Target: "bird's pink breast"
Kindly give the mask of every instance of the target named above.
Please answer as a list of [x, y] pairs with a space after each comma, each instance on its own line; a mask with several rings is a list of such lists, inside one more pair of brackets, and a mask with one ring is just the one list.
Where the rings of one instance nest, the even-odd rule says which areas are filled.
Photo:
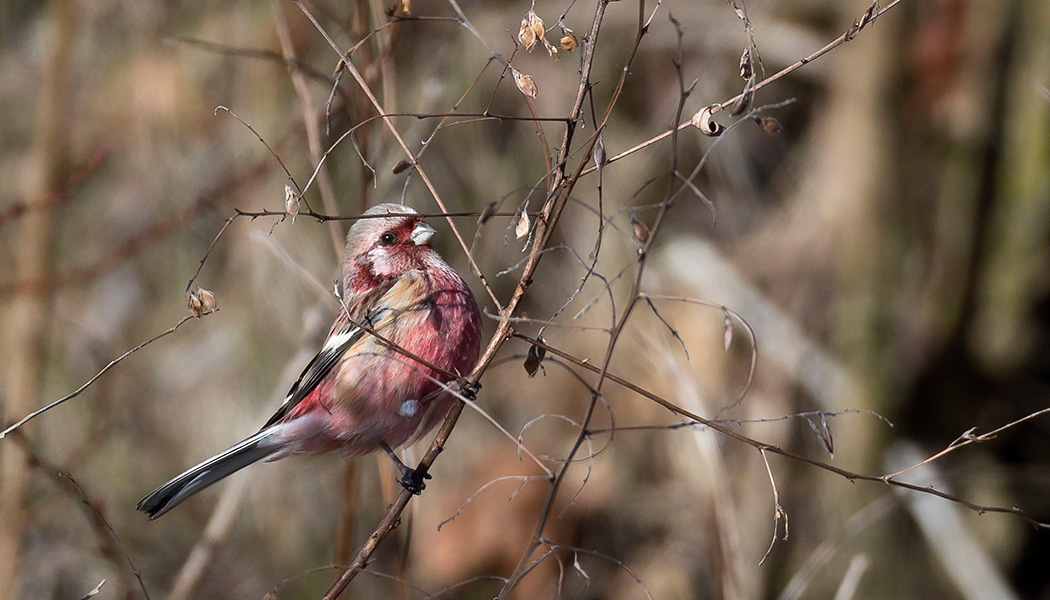
[[[452, 378], [395, 350], [374, 336], [366, 334], [329, 373], [316, 388], [285, 418], [280, 434], [288, 450], [281, 455], [323, 453], [339, 449], [355, 455], [375, 452], [381, 442], [396, 448], [432, 428], [450, 408], [456, 398], [442, 392], [440, 383], [448, 383]], [[480, 344], [480, 321], [473, 295], [459, 276], [442, 262], [441, 266], [403, 277], [381, 299], [384, 311], [373, 325], [376, 332], [424, 361], [453, 374], [467, 374], [477, 360]]]

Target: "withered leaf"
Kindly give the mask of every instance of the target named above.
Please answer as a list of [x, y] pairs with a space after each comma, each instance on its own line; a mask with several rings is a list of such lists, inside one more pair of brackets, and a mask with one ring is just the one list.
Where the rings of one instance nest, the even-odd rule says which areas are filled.
[[523, 366], [530, 378], [535, 376], [536, 373], [540, 367], [543, 360], [545, 358], [546, 350], [533, 344], [529, 349], [525, 360]]

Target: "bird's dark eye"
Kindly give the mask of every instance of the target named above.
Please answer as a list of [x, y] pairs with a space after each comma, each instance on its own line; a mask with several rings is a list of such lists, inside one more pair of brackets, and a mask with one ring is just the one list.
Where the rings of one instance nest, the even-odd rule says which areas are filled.
[[388, 246], [393, 245], [396, 240], [396, 235], [392, 232], [389, 231], [382, 234], [379, 239], [381, 245]]

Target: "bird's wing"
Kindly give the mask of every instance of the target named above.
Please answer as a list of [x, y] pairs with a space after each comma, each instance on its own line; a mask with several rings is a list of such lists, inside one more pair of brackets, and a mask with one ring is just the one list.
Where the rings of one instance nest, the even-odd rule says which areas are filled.
[[269, 427], [283, 418], [318, 385], [350, 347], [361, 339], [366, 334], [365, 330], [351, 323], [345, 319], [340, 319], [342, 325], [331, 332], [322, 349], [312, 358], [299, 377], [291, 387], [281, 407], [271, 416], [262, 429]]
[[[283, 404], [270, 418], [262, 428], [263, 430], [279, 421], [287, 415], [306, 397], [311, 393], [352, 346], [368, 334], [366, 330], [351, 322], [343, 311], [338, 318], [322, 348], [311, 360], [290, 389]], [[382, 314], [372, 314], [377, 311], [354, 311], [350, 312], [363, 312], [356, 320], [371, 328], [380, 320]], [[369, 299], [381, 297], [389, 291], [390, 285], [386, 285], [371, 291]], [[362, 304], [368, 306], [377, 304], [366, 299]]]

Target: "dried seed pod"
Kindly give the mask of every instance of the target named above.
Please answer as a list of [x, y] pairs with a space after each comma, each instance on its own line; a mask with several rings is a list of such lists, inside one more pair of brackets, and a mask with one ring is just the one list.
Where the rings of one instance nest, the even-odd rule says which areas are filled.
[[602, 133], [599, 134], [594, 147], [593, 157], [596, 165], [600, 168], [604, 166], [607, 162], [607, 157], [604, 144], [604, 137]]
[[286, 212], [291, 218], [293, 223], [300, 210], [300, 203], [299, 198], [294, 189], [291, 185], [286, 183], [285, 186], [285, 206]]
[[834, 457], [834, 443], [831, 429], [825, 414], [821, 411], [819, 423], [807, 417], [806, 420], [813, 430], [821, 444], [833, 459]]
[[779, 134], [782, 130], [782, 126], [776, 118], [767, 116], [753, 116], [752, 118], [765, 133], [772, 135]]
[[201, 300], [198, 291], [194, 290], [187, 290], [186, 294], [187, 306], [192, 315], [199, 318], [204, 312]]
[[754, 92], [753, 79], [749, 79], [745, 84], [741, 93], [736, 102], [731, 106], [730, 113], [731, 116], [738, 116], [747, 111], [750, 107], [754, 97]]
[[201, 306], [205, 314], [213, 311], [216, 309], [217, 305], [215, 294], [209, 290], [201, 288], [199, 291]]
[[517, 239], [521, 239], [527, 235], [530, 229], [530, 219], [526, 211], [522, 210], [515, 228], [515, 234]]
[[216, 300], [215, 296], [211, 291], [201, 288], [187, 290], [186, 294], [187, 304], [189, 310], [193, 316], [198, 317], [216, 310]]
[[559, 40], [559, 44], [562, 49], [567, 52], [571, 52], [578, 46], [578, 40], [573, 31], [569, 28], [563, 26], [561, 29], [562, 35]]
[[542, 40], [543, 44], [549, 55], [557, 60], [561, 59], [558, 54], [558, 49], [544, 38]]
[[641, 245], [645, 245], [648, 241], [651, 235], [651, 232], [649, 228], [645, 223], [638, 220], [635, 215], [631, 215], [631, 227], [634, 240]]
[[529, 23], [529, 14], [525, 14], [527, 15], [522, 19], [518, 35], [518, 40], [527, 50], [531, 51], [531, 49], [537, 42], [534, 31], [532, 29]]
[[741, 55], [739, 63], [739, 75], [744, 81], [751, 79], [753, 72], [753, 65], [751, 57], [750, 47], [746, 47]]
[[534, 46], [541, 40], [545, 40], [545, 28], [542, 19], [536, 14], [534, 10], [530, 9], [522, 19], [518, 35], [518, 39], [527, 51], [531, 52]]
[[408, 161], [403, 159], [397, 162], [392, 169], [392, 174], [399, 174], [410, 168], [413, 164]]
[[712, 137], [720, 136], [724, 131], [724, 127], [713, 119], [713, 114], [716, 110], [722, 110], [722, 105], [717, 103], [708, 106], [702, 109], [691, 118], [691, 124], [701, 130], [702, 134]]
[[512, 67], [511, 72], [517, 87], [522, 94], [530, 98], [536, 98], [538, 91], [538, 89], [533, 79], [528, 75], [523, 73]]

